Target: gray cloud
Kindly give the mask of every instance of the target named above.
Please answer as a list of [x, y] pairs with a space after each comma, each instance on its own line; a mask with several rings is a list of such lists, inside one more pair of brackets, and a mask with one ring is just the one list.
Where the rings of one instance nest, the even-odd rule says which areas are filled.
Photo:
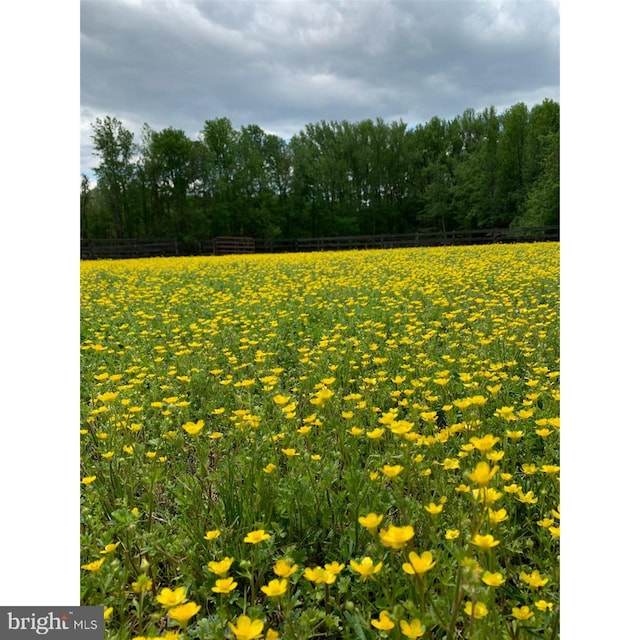
[[171, 125], [195, 137], [207, 119], [228, 116], [236, 127], [252, 123], [287, 138], [301, 130], [307, 123], [333, 119], [355, 121], [367, 118], [402, 119], [410, 125], [429, 120], [434, 114], [449, 119], [469, 108], [481, 109], [492, 105], [501, 110], [520, 101], [533, 105], [546, 97], [559, 100], [559, 18], [557, 1], [411, 0], [279, 0], [254, 2], [249, 0], [81, 0], [81, 171], [92, 166], [90, 133], [94, 117], [116, 116], [137, 135], [144, 121], [157, 130]]

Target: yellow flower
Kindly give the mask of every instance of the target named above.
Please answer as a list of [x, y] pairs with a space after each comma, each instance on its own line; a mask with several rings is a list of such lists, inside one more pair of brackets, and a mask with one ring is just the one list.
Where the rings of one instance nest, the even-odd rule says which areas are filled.
[[238, 583], [231, 577], [227, 578], [221, 578], [216, 580], [215, 586], [211, 588], [211, 592], [222, 594], [228, 594], [236, 588]]
[[298, 568], [298, 564], [292, 564], [291, 560], [287, 558], [277, 560], [274, 569], [274, 573], [278, 576], [282, 578], [289, 578]]
[[472, 603], [470, 600], [465, 603], [464, 611], [467, 615], [472, 616], [476, 619], [480, 619], [484, 617], [488, 614], [488, 610], [485, 604], [481, 602]]
[[488, 571], [485, 571], [482, 577], [482, 581], [489, 586], [496, 587], [501, 586], [505, 581], [505, 579], [500, 572], [492, 573]]
[[436, 515], [442, 512], [443, 508], [443, 504], [437, 505], [436, 504], [432, 502], [428, 504], [430, 505], [424, 506], [424, 508], [429, 514]]
[[509, 422], [517, 420], [514, 414], [514, 406], [504, 406], [494, 411], [494, 416], [501, 418]]
[[306, 579], [315, 583], [316, 584], [333, 584], [336, 580], [337, 574], [331, 572], [321, 567], [316, 567], [312, 569], [310, 568], [305, 568], [303, 575]]
[[500, 541], [494, 539], [493, 535], [489, 534], [483, 535], [479, 534], [475, 534], [472, 539], [471, 543], [481, 548], [482, 550], [487, 551], [492, 548], [500, 544]]
[[448, 540], [454, 540], [458, 538], [461, 532], [457, 529], [447, 529], [445, 533], [445, 538]]
[[97, 400], [103, 402], [103, 403], [107, 403], [111, 402], [117, 398], [119, 394], [118, 392], [106, 392], [97, 396]]
[[370, 439], [377, 439], [381, 438], [384, 434], [384, 429], [382, 428], [377, 427], [371, 431], [367, 431], [366, 433], [366, 437]]
[[279, 636], [278, 632], [272, 629], [269, 629], [266, 634], [265, 639], [266, 640], [278, 640]]
[[551, 475], [554, 474], [559, 473], [560, 469], [560, 467], [555, 465], [542, 465], [542, 471], [547, 474]]
[[548, 578], [542, 578], [538, 570], [535, 570], [529, 574], [523, 571], [519, 575], [520, 579], [531, 587], [534, 588], [539, 588], [545, 586], [549, 580]]
[[106, 545], [104, 549], [99, 553], [104, 554], [112, 553], [120, 544], [119, 540], [117, 543], [110, 543]]
[[380, 469], [383, 474], [389, 478], [394, 478], [398, 476], [402, 471], [404, 467], [400, 465], [385, 465]]
[[193, 602], [189, 602], [169, 609], [167, 616], [176, 621], [184, 628], [190, 619], [197, 614], [201, 607]]
[[528, 606], [524, 606], [520, 607], [512, 607], [512, 613], [513, 617], [520, 621], [525, 621], [533, 617], [534, 614], [530, 610]]
[[97, 476], [88, 476], [83, 478], [82, 477], [81, 483], [85, 485], [88, 485], [95, 481]]
[[553, 538], [559, 538], [560, 536], [560, 527], [551, 526], [547, 528], [549, 532]]
[[375, 566], [372, 559], [368, 556], [363, 558], [361, 562], [353, 560], [350, 561], [350, 566], [353, 571], [359, 574], [363, 582], [380, 571], [382, 567], [382, 561]]
[[475, 437], [471, 437], [469, 441], [474, 447], [476, 449], [483, 453], [490, 451], [496, 443], [497, 444], [501, 439], [491, 434], [487, 434], [481, 438]]
[[517, 493], [516, 499], [521, 502], [527, 504], [535, 504], [538, 502], [538, 498], [533, 494], [533, 491], [528, 491], [525, 495], [521, 489], [519, 489]]
[[250, 532], [246, 535], [243, 541], [246, 543], [255, 544], [265, 541], [271, 538], [270, 534], [265, 533], [265, 531], [261, 529]]
[[205, 534], [204, 539], [209, 540], [214, 540], [218, 538], [221, 534], [222, 533], [218, 530], [210, 530]]
[[262, 586], [260, 590], [269, 597], [278, 597], [282, 595], [286, 592], [287, 588], [287, 580], [285, 579], [280, 580], [274, 579], [269, 582], [267, 586]]
[[490, 508], [489, 508], [488, 512], [490, 524], [497, 524], [504, 521], [508, 519], [508, 515], [507, 514], [506, 509], [503, 508], [496, 511]]
[[487, 486], [500, 467], [496, 466], [491, 468], [487, 462], [481, 460], [477, 465], [474, 471], [467, 475], [471, 480], [480, 486], [483, 487]]
[[284, 396], [281, 394], [277, 394], [273, 399], [275, 403], [279, 405], [279, 406], [283, 406], [287, 404], [290, 400], [290, 396]]
[[334, 395], [334, 392], [329, 389], [323, 388], [325, 389], [321, 389], [315, 393], [313, 398], [310, 399], [311, 404], [322, 407], [326, 402], [328, 400]]
[[537, 609], [541, 611], [552, 611], [553, 607], [553, 604], [544, 600], [539, 600], [534, 603], [534, 604]]
[[413, 538], [415, 534], [413, 527], [411, 525], [400, 527], [392, 526], [387, 529], [381, 530], [379, 534], [383, 546], [398, 550], [404, 548], [407, 542]]
[[103, 618], [105, 621], [112, 615], [113, 611], [113, 607], [108, 607], [104, 609]]
[[337, 575], [344, 569], [345, 565], [336, 561], [324, 565], [324, 569], [328, 572], [334, 575]]
[[220, 561], [210, 561], [207, 566], [208, 570], [213, 573], [221, 577], [225, 577], [234, 561], [234, 558], [226, 557]]
[[521, 465], [522, 471], [527, 475], [531, 475], [536, 473], [537, 471], [537, 467], [535, 464], [531, 463], [526, 463]]
[[445, 458], [445, 459], [442, 464], [445, 471], [446, 470], [452, 470], [459, 469], [460, 465], [458, 459], [452, 458]]
[[491, 504], [499, 499], [503, 494], [497, 491], [491, 487], [485, 487], [487, 488], [474, 489], [472, 493], [474, 500], [478, 501], [485, 505]]
[[182, 603], [186, 598], [186, 589], [183, 587], [178, 587], [175, 591], [168, 588], [163, 588], [160, 594], [155, 598], [159, 603], [166, 608], [172, 608]]
[[105, 560], [105, 557], [87, 564], [81, 565], [81, 568], [89, 571], [94, 572], [98, 570], [101, 567]]
[[385, 610], [380, 612], [378, 619], [371, 619], [371, 625], [376, 628], [382, 631], [387, 631], [395, 627], [395, 623], [391, 620], [389, 612]]
[[194, 436], [200, 433], [204, 426], [204, 420], [198, 420], [196, 424], [190, 421], [182, 425], [183, 430], [184, 430], [190, 435]]
[[283, 454], [284, 454], [288, 457], [294, 457], [299, 455], [295, 449], [296, 448], [282, 448], [281, 450]]
[[358, 519], [359, 524], [366, 528], [371, 535], [375, 534], [378, 526], [379, 526], [383, 519], [383, 515], [379, 515], [374, 513], [370, 513], [365, 516], [360, 516]]
[[510, 439], [517, 440], [523, 437], [524, 436], [524, 432], [520, 430], [513, 431], [508, 429], [505, 433], [505, 435]]
[[403, 635], [409, 638], [415, 639], [420, 637], [424, 634], [426, 630], [419, 619], [413, 619], [410, 624], [404, 620], [400, 620], [400, 627]]
[[268, 463], [263, 469], [264, 472], [268, 474], [273, 472], [276, 468], [276, 465], [273, 463]]
[[134, 581], [131, 586], [134, 592], [139, 593], [143, 593], [152, 590], [153, 582], [146, 574], [142, 574], [138, 576], [138, 580]]
[[419, 555], [415, 552], [411, 551], [409, 554], [409, 563], [403, 563], [402, 568], [404, 572], [410, 575], [421, 575], [432, 569], [436, 563], [433, 559], [432, 552], [426, 551]]
[[253, 620], [248, 616], [242, 615], [237, 618], [237, 626], [229, 622], [228, 625], [232, 631], [236, 639], [237, 640], [254, 640], [261, 637], [264, 626], [264, 622], [258, 619]]

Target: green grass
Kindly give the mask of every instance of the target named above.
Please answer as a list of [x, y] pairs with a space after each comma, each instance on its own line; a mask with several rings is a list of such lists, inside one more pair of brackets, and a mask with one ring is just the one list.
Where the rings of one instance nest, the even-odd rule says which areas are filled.
[[[82, 264], [81, 459], [83, 484], [81, 503], [81, 565], [104, 559], [98, 569], [81, 569], [81, 604], [113, 607], [106, 623], [109, 639], [154, 637], [180, 631], [184, 638], [242, 638], [237, 619], [246, 613], [255, 623], [254, 633], [284, 638], [412, 638], [411, 621], [423, 638], [556, 638], [559, 619], [559, 245], [546, 244], [285, 255], [91, 262]], [[181, 628], [157, 599], [163, 588], [182, 588], [199, 609]], [[261, 589], [276, 578], [273, 566], [284, 557], [297, 567], [281, 597], [270, 597]], [[237, 585], [227, 594], [211, 592], [222, 577], [209, 570], [209, 562], [234, 558], [228, 574]], [[383, 545], [380, 531], [411, 526], [414, 535], [398, 550]], [[431, 552], [436, 565], [421, 574], [406, 573], [410, 552]], [[365, 579], [351, 566], [367, 556], [380, 570]], [[473, 543], [475, 534], [491, 534], [500, 544], [485, 550]], [[383, 518], [371, 532], [358, 521], [371, 512]], [[248, 533], [263, 529], [270, 537], [255, 544], [244, 541]], [[383, 610], [395, 626], [387, 631], [375, 627]], [[497, 469], [483, 487], [480, 462]], [[514, 618], [513, 608], [528, 606], [533, 617]], [[486, 585], [487, 573], [501, 575], [499, 587]], [[204, 422], [196, 435], [186, 429]], [[538, 570], [542, 585], [528, 576]], [[482, 445], [491, 434], [496, 444]]]

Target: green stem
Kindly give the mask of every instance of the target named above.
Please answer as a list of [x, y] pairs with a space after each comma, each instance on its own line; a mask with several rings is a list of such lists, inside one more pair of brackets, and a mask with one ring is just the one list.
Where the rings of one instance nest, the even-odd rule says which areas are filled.
[[551, 635], [550, 640], [554, 640], [558, 637], [559, 627], [560, 610], [558, 608], [555, 613], [554, 616]]
[[143, 610], [144, 592], [143, 588], [140, 593], [139, 607], [138, 616], [138, 628], [141, 635], [143, 635]]
[[292, 609], [291, 594], [291, 585], [288, 583], [285, 601], [284, 613], [285, 619], [285, 627], [288, 631], [292, 638], [297, 639], [297, 634], [291, 622], [291, 613]]
[[150, 533], [152, 526], [153, 519], [154, 497], [154, 492], [155, 470], [155, 458], [151, 464], [149, 487], [148, 512], [147, 529]]
[[454, 637], [456, 617], [463, 597], [461, 586], [462, 576], [462, 567], [459, 563], [456, 577], [455, 598], [450, 613], [450, 620], [447, 632], [447, 640], [453, 640]]
[[[437, 608], [431, 596], [427, 590], [426, 597], [438, 620], [443, 629], [447, 627], [446, 623], [443, 617], [440, 612]], [[424, 611], [424, 602], [422, 605]]]

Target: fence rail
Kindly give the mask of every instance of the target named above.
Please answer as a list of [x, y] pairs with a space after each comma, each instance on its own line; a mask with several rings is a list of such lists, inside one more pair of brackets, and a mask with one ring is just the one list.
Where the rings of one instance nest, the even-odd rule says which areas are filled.
[[175, 239], [82, 239], [81, 244], [81, 259], [114, 258], [129, 258], [189, 255], [215, 255], [327, 251], [361, 249], [375, 249], [502, 243], [560, 241], [560, 226], [542, 226], [537, 227], [527, 227], [454, 231], [448, 232], [420, 232], [409, 234], [397, 234], [281, 239], [262, 239], [222, 236], [209, 241], [186, 244]]
[[214, 238], [214, 254], [217, 255], [240, 254], [251, 254], [256, 252], [256, 243], [254, 238], [246, 237], [228, 237], [227, 236]]
[[131, 238], [129, 239], [82, 239], [81, 244], [81, 259], [98, 259], [105, 258], [116, 259], [150, 257], [171, 256], [181, 255], [180, 244], [177, 239], [141, 239]]
[[415, 247], [501, 243], [544, 241], [559, 241], [560, 237], [559, 226], [527, 227], [499, 229], [463, 230], [447, 232], [419, 232], [411, 234], [395, 234], [285, 239], [256, 240], [256, 251], [261, 253], [320, 251], [359, 249]]

